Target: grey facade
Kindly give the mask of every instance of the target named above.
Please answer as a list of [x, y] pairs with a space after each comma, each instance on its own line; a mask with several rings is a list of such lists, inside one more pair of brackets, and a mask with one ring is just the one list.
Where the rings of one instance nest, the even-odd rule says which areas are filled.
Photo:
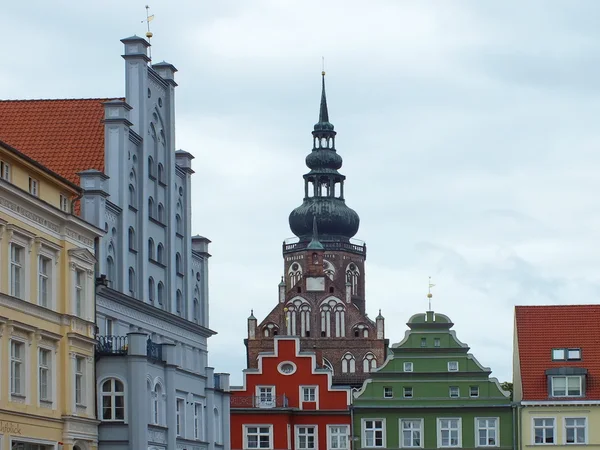
[[123, 40], [126, 78], [126, 98], [105, 102], [105, 172], [87, 171], [80, 174], [85, 193], [81, 201], [82, 217], [107, 231], [97, 250], [98, 267], [97, 308], [98, 343], [96, 368], [97, 408], [99, 427], [99, 449], [229, 449], [229, 374], [216, 374], [207, 365], [208, 354], [207, 339], [215, 332], [209, 329], [208, 298], [208, 239], [191, 234], [191, 154], [181, 150], [175, 151], [174, 82], [175, 67], [167, 63], [151, 64], [147, 55], [149, 44], [145, 39], [135, 36]]

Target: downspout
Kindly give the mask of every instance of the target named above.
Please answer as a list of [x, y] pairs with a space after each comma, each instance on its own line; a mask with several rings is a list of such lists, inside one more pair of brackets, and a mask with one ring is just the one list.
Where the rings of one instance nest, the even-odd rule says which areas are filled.
[[75, 213], [75, 203], [81, 199], [83, 197], [84, 193], [83, 192], [79, 194], [71, 201], [70, 213], [74, 215]]
[[518, 447], [517, 440], [517, 422], [518, 424], [517, 417], [518, 411], [517, 404], [513, 403], [512, 407], [513, 425], [513, 432], [512, 430], [513, 438], [513, 450], [517, 450], [519, 446]]
[[[350, 447], [349, 445], [350, 450], [354, 449], [353, 448], [354, 442], [353, 424], [354, 426], [354, 409], [353, 405], [350, 405], [350, 414], [351, 418], [350, 429]], [[353, 393], [350, 394], [353, 395]], [[352, 402], [352, 397], [351, 400]]]

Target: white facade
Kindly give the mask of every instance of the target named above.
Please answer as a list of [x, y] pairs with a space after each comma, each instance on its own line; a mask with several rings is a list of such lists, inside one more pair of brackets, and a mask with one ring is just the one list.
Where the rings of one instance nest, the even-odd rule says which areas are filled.
[[[135, 36], [123, 40], [126, 75], [126, 98], [105, 102], [105, 174], [95, 171], [82, 172], [81, 180], [85, 193], [81, 203], [83, 217], [107, 231], [98, 249], [100, 279], [97, 294], [97, 324], [100, 344], [97, 363], [98, 417], [101, 421], [99, 442], [100, 448], [204, 449], [229, 448], [229, 421], [228, 374], [216, 375], [207, 367], [207, 338], [215, 333], [209, 329], [208, 298], [208, 239], [191, 235], [191, 153], [175, 151], [174, 82], [175, 67], [165, 62], [149, 66], [148, 41]], [[111, 388], [108, 398], [103, 398], [103, 389]], [[160, 411], [146, 414], [158, 405]], [[148, 340], [147, 349], [139, 346]], [[151, 399], [160, 397], [159, 403]]]

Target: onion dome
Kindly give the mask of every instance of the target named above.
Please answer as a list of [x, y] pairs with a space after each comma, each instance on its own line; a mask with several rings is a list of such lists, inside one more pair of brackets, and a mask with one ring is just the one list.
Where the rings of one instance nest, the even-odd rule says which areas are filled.
[[342, 158], [336, 151], [334, 126], [329, 121], [324, 78], [326, 72], [322, 72], [322, 92], [319, 116], [319, 122], [314, 125], [313, 136], [313, 150], [306, 158], [306, 165], [311, 171], [304, 175], [305, 185], [305, 195], [303, 203], [290, 214], [289, 221], [291, 231], [302, 241], [307, 242], [311, 240], [314, 223], [318, 231], [320, 241], [347, 241], [357, 233], [360, 221], [358, 214], [345, 204], [343, 185], [346, 177], [337, 171], [342, 167]]

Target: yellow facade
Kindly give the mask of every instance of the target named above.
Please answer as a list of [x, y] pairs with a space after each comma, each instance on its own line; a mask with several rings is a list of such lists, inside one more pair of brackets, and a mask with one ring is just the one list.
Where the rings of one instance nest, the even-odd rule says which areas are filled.
[[77, 187], [6, 145], [0, 142], [0, 450], [88, 450], [97, 448], [97, 421], [95, 417], [94, 378], [94, 322], [95, 310], [94, 245], [103, 232], [70, 213], [71, 203], [81, 194]]

